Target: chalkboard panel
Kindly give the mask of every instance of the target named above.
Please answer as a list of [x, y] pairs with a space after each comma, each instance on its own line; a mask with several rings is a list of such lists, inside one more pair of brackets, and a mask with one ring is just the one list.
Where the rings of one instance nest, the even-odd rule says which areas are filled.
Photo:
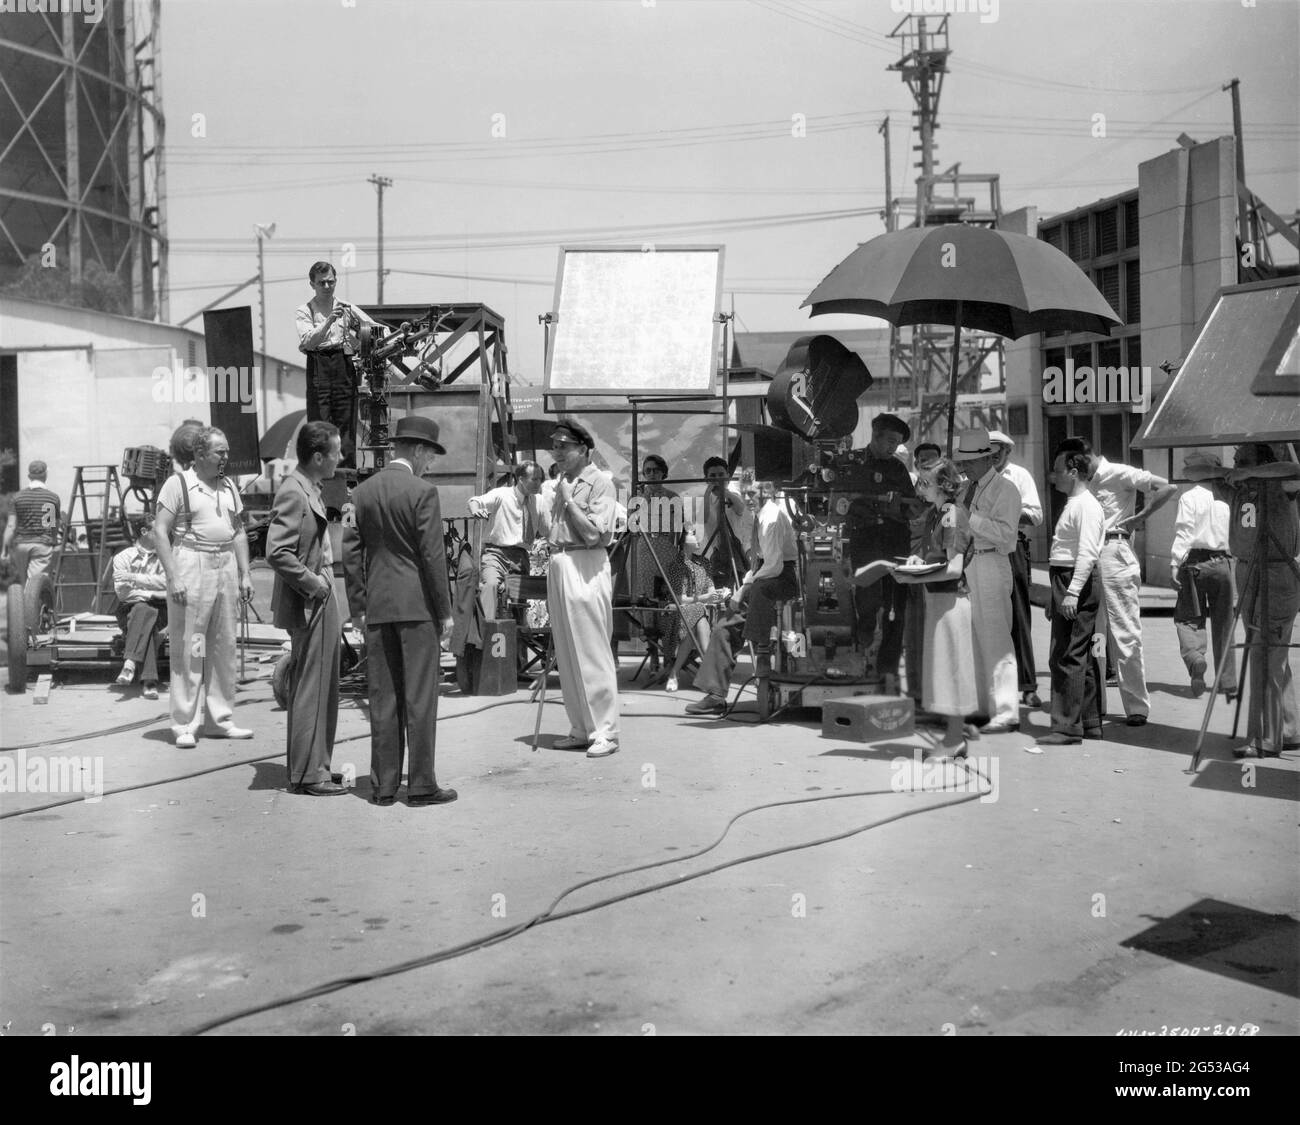
[[652, 249], [561, 248], [558, 268], [555, 323], [546, 368], [545, 389], [548, 393], [627, 394], [713, 393], [719, 357], [717, 315], [720, 309], [723, 259], [722, 246], [659, 246]]

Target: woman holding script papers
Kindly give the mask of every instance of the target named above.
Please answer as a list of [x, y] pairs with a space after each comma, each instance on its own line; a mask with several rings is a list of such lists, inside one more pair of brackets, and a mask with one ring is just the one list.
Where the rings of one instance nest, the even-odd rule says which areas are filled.
[[894, 580], [904, 584], [923, 583], [925, 608], [922, 679], [922, 700], [925, 710], [946, 716], [947, 728], [938, 758], [966, 756], [963, 718], [977, 708], [970, 604], [963, 574], [971, 538], [967, 513], [956, 499], [965, 479], [951, 460], [941, 460], [919, 473], [916, 485], [917, 494], [928, 504], [920, 552], [892, 570]]

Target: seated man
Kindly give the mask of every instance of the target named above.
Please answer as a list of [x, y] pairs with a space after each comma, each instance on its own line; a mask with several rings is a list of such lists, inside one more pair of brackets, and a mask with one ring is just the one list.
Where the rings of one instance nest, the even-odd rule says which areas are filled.
[[496, 488], [482, 495], [470, 498], [467, 505], [471, 516], [490, 520], [484, 536], [480, 561], [479, 601], [485, 620], [495, 620], [497, 615], [497, 591], [508, 575], [529, 575], [529, 552], [536, 538], [547, 533], [549, 510], [543, 510], [538, 499], [545, 478], [541, 467], [534, 461], [525, 461], [515, 471], [513, 484]]
[[[770, 659], [776, 622], [775, 602], [795, 598], [799, 591], [796, 568], [797, 540], [791, 519], [783, 503], [777, 501], [774, 486], [766, 482], [741, 488], [747, 504], [757, 510], [755, 562], [730, 600], [731, 616], [723, 618], [713, 630], [695, 684], [707, 693], [704, 699], [685, 708], [689, 715], [721, 714], [726, 708], [726, 696], [735, 664], [734, 647], [742, 638], [754, 644], [756, 673], [761, 676], [771, 673]], [[748, 614], [740, 616], [741, 604], [748, 598]]]
[[143, 698], [158, 700], [157, 648], [160, 632], [167, 624], [166, 576], [156, 553], [153, 525], [147, 524], [140, 530], [136, 543], [118, 553], [113, 559], [113, 581], [119, 604], [117, 611], [118, 622], [126, 637], [123, 667], [116, 681], [119, 686], [132, 685], [138, 667], [142, 665]]

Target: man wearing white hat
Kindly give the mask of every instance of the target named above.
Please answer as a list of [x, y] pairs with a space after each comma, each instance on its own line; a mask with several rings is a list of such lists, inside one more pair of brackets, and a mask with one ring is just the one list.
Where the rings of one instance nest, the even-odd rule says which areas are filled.
[[1041, 700], [1037, 693], [1037, 673], [1032, 641], [1030, 610], [1030, 545], [1026, 528], [1041, 525], [1043, 517], [1042, 506], [1033, 476], [1024, 467], [1009, 461], [1014, 441], [1001, 431], [991, 430], [988, 437], [998, 455], [993, 467], [1016, 487], [1021, 499], [1016, 548], [1010, 554], [1013, 577], [1013, 645], [1017, 663], [1019, 687], [1024, 705], [1034, 708], [1041, 707]]
[[[1216, 669], [1223, 666], [1218, 685], [1231, 699], [1237, 692], [1236, 662], [1230, 634], [1233, 618], [1234, 586], [1229, 549], [1229, 506], [1209, 478], [1200, 483], [1194, 483], [1179, 498], [1171, 556], [1175, 587], [1179, 592], [1174, 614], [1181, 655], [1190, 677], [1194, 697], [1204, 694], [1207, 667], [1206, 618], [1210, 618]], [[1183, 466], [1190, 476], [1199, 470], [1223, 468], [1219, 456], [1196, 449], [1186, 455]]]
[[985, 427], [961, 431], [952, 456], [971, 481], [963, 501], [970, 514], [972, 553], [965, 572], [970, 594], [979, 710], [989, 716], [982, 733], [1002, 733], [1019, 729], [1016, 659], [1012, 639], [1012, 571], [1009, 555], [1014, 550], [1021, 507], [1020, 492], [994, 467], [998, 456]]

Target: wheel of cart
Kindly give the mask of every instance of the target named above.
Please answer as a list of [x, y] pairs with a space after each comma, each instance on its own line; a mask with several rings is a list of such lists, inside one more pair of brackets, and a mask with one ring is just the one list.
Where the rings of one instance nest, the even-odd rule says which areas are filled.
[[30, 629], [26, 620], [25, 605], [25, 589], [23, 583], [13, 583], [7, 589], [6, 610], [8, 661], [8, 685], [11, 692], [20, 694], [25, 692], [28, 668], [28, 654], [34, 634], [53, 632], [54, 627], [53, 602], [53, 586], [49, 575], [43, 575], [39, 591], [37, 620]]

